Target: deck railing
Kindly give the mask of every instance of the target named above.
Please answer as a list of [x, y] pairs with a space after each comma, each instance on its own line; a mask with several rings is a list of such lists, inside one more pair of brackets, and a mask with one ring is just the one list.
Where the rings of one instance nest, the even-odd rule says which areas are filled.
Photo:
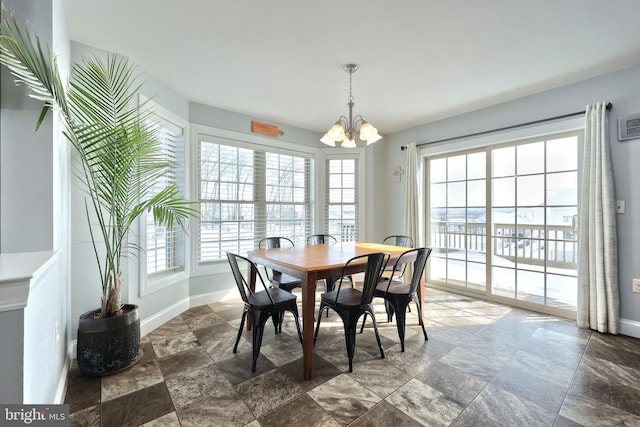
[[492, 232], [488, 237], [486, 223], [458, 223], [432, 220], [430, 224], [430, 243], [432, 248], [442, 251], [465, 250], [485, 253], [490, 245], [494, 255], [512, 261], [517, 261], [522, 264], [543, 265], [560, 268], [571, 269], [577, 268], [577, 235], [572, 225], [555, 225], [517, 224], [493, 223]]

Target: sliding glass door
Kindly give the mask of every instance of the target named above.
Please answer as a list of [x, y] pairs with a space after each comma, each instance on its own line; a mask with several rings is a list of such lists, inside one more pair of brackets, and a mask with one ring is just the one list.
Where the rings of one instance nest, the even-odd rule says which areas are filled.
[[428, 159], [429, 240], [433, 249], [428, 281], [445, 286], [479, 292], [495, 299], [505, 299], [575, 312], [577, 293], [577, 189], [580, 137], [577, 132], [546, 139], [523, 141], [487, 147], [480, 150], [444, 155]]

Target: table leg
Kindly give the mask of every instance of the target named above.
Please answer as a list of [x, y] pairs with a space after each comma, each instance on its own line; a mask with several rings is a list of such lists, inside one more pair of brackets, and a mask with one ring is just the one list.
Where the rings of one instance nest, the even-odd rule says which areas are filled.
[[315, 281], [308, 278], [302, 279], [302, 306], [303, 328], [303, 353], [304, 379], [308, 380], [312, 378], [313, 352], [314, 319], [315, 305]]

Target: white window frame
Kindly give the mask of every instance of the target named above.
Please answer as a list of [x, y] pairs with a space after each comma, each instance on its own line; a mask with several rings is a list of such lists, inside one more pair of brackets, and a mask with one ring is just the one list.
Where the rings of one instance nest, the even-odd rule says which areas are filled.
[[[190, 274], [190, 239], [187, 234], [182, 237], [183, 243], [180, 248], [183, 252], [182, 256], [183, 264], [174, 269], [147, 275], [147, 257], [146, 246], [147, 236], [146, 232], [147, 220], [147, 214], [140, 216], [138, 223], [139, 228], [138, 239], [139, 244], [143, 249], [138, 256], [139, 284], [139, 295], [142, 297], [188, 279]], [[175, 177], [178, 179], [182, 178], [183, 197], [189, 200], [189, 192], [190, 186], [188, 169], [190, 156], [189, 151], [189, 122], [179, 116], [140, 94], [139, 102], [144, 105], [144, 111], [151, 110], [158, 119], [183, 131], [183, 157], [184, 161], [182, 177]], [[176, 233], [184, 233], [178, 228]]]
[[364, 215], [367, 188], [366, 183], [366, 149], [361, 147], [351, 149], [336, 148], [330, 149], [322, 149], [322, 155], [317, 157], [316, 164], [316, 182], [319, 189], [317, 200], [322, 200], [322, 203], [318, 203], [316, 207], [316, 212], [315, 233], [325, 233], [328, 228], [326, 215], [327, 185], [328, 175], [329, 171], [326, 168], [327, 160], [334, 160], [355, 159], [358, 163], [358, 203], [358, 211], [356, 215], [358, 223], [358, 240], [362, 241], [366, 240], [366, 215]]
[[[313, 160], [316, 168], [320, 161], [318, 158], [319, 148], [305, 146], [284, 141], [277, 141], [264, 137], [202, 125], [194, 124], [191, 128], [191, 146], [195, 148], [191, 150], [190, 160], [191, 170], [191, 190], [195, 200], [199, 199], [199, 169], [197, 148], [200, 140], [209, 140], [222, 139], [236, 147], [257, 150], [262, 150], [289, 155], [298, 155], [308, 157]], [[192, 277], [223, 273], [229, 271], [228, 261], [220, 260], [203, 263], [198, 263], [198, 239], [195, 233], [191, 241], [191, 255], [190, 260]], [[312, 197], [312, 211], [317, 213], [317, 209]], [[194, 234], [199, 224], [199, 220], [194, 220]], [[311, 191], [315, 192], [316, 188], [311, 187]], [[318, 185], [317, 180], [314, 187]]]

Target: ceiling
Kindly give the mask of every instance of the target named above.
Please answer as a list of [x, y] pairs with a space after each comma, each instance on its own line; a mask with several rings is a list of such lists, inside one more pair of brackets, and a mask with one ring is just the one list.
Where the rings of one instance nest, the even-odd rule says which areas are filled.
[[342, 70], [345, 63], [356, 63], [360, 68], [353, 76], [354, 112], [374, 124], [383, 135], [634, 65], [640, 63], [640, 0], [484, 0], [331, 0], [313, 1], [291, 0], [108, 0], [63, 0], [70, 39], [129, 56], [144, 70], [190, 100], [241, 113], [266, 121], [324, 133], [340, 115], [347, 115], [348, 75]]

